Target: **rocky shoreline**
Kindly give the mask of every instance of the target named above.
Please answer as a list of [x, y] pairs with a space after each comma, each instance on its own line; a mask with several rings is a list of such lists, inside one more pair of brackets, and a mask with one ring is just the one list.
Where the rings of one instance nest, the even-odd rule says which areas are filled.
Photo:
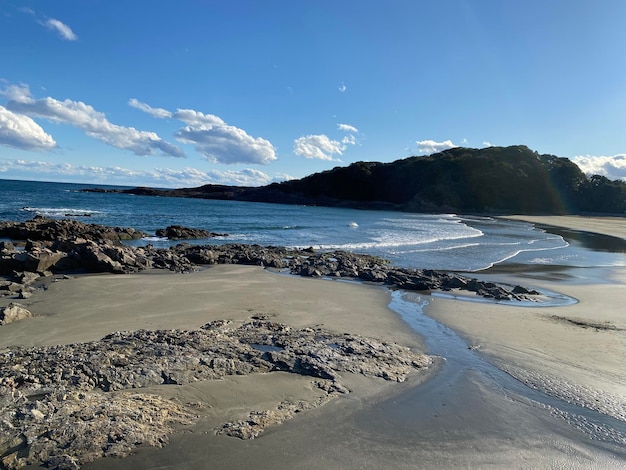
[[[382, 258], [343, 251], [316, 251], [312, 249], [294, 249], [282, 247], [237, 244], [193, 245], [184, 242], [168, 249], [155, 248], [151, 245], [144, 247], [134, 247], [122, 244], [122, 240], [143, 238], [148, 235], [130, 228], [114, 228], [92, 224], [85, 224], [75, 220], [56, 220], [38, 216], [27, 222], [0, 222], [0, 237], [13, 240], [0, 243], [0, 275], [6, 278], [0, 282], [0, 295], [13, 295], [19, 298], [27, 297], [39, 280], [52, 274], [87, 273], [133, 273], [148, 269], [163, 269], [183, 273], [197, 271], [200, 267], [218, 264], [237, 264], [254, 265], [286, 271], [299, 276], [356, 279], [408, 290], [424, 291], [441, 290], [446, 291], [457, 290], [469, 292], [491, 299], [526, 301], [533, 300], [539, 293], [520, 286], [509, 287], [448, 272], [394, 267]], [[225, 235], [175, 226], [164, 230], [186, 238]]]
[[[141, 390], [147, 387], [189, 384], [231, 376], [279, 372], [309, 377], [320, 398], [311, 401], [285, 400], [272, 409], [252, 409], [245, 418], [222, 423], [214, 432], [243, 439], [253, 439], [269, 426], [281, 423], [297, 414], [348, 392], [341, 375], [349, 373], [401, 383], [411, 373], [428, 367], [433, 359], [399, 345], [347, 333], [339, 334], [319, 328], [294, 328], [259, 314], [244, 322], [214, 321], [194, 330], [145, 330], [113, 332], [98, 341], [55, 346], [10, 347], [0, 352], [0, 468], [18, 469], [28, 465], [42, 465], [48, 468], [75, 469], [85, 463], [106, 456], [124, 457], [138, 445], [163, 446], [174, 428], [195, 423], [202, 415], [202, 410], [190, 403], [179, 403]], [[179, 273], [191, 273], [207, 265], [238, 264], [262, 266], [302, 276], [354, 279], [410, 290], [462, 290], [497, 299], [530, 300], [536, 293], [518, 286], [510, 288], [446, 272], [398, 268], [377, 257], [340, 251], [327, 252], [240, 244], [206, 245], [180, 244], [172, 248], [131, 247], [121, 241], [146, 235], [132, 229], [112, 228], [70, 220], [56, 220], [38, 217], [26, 222], [0, 222], [0, 238], [11, 239], [0, 243], [0, 295], [13, 300], [26, 299], [49, 281], [80, 273], [134, 273], [149, 269], [165, 269]], [[0, 326], [17, 321], [27, 321], [33, 314], [15, 301], [0, 310]], [[175, 233], [207, 235], [178, 226]]]

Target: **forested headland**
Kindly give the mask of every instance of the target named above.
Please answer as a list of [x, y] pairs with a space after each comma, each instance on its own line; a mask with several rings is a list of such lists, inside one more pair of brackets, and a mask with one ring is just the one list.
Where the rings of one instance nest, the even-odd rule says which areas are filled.
[[246, 187], [215, 185], [167, 190], [142, 187], [115, 191], [135, 194], [280, 203], [318, 205], [425, 212], [555, 214], [600, 213], [624, 214], [626, 210], [626, 183], [599, 175], [587, 176], [569, 159], [535, 152], [524, 145], [477, 149], [458, 147], [428, 156], [415, 156], [387, 163], [373, 162], [357, 162], [345, 167], [338, 167], [302, 178], [260, 187]]

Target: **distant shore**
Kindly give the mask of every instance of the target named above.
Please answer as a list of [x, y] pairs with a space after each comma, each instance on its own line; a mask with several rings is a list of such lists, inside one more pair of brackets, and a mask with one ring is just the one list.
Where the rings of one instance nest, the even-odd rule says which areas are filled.
[[[351, 393], [266, 430], [259, 438], [247, 441], [215, 434], [214, 429], [225, 421], [244, 418], [252, 410], [273, 408], [286, 400], [316, 401], [317, 393], [306, 377], [280, 373], [229, 376], [220, 380], [182, 385], [165, 385], [143, 390], [182, 405], [201, 404], [200, 419], [191, 426], [181, 426], [164, 448], [140, 446], [134, 454], [123, 459], [100, 459], [82, 467], [93, 469], [169, 468], [173, 469], [238, 468], [253, 467], [261, 469], [515, 467], [524, 462], [525, 467], [618, 468], [626, 461], [626, 441], [621, 445], [592, 439], [566, 419], [530, 401], [503, 392], [477, 370], [454, 368], [454, 357], [443, 357], [426, 372], [413, 374], [404, 384], [349, 373], [341, 374]], [[196, 328], [212, 320], [227, 319], [240, 322], [260, 314], [295, 328], [323, 328], [339, 333], [359, 334], [427, 353], [427, 341], [409, 328], [389, 307], [390, 293], [384, 288], [354, 283], [301, 278], [267, 272], [258, 267], [221, 265], [188, 275], [155, 272], [121, 275], [89, 275], [54, 283], [23, 302], [37, 317], [0, 327], [0, 347], [51, 345], [96, 340], [116, 330]], [[485, 302], [467, 302], [427, 295], [426, 314], [459, 333], [478, 357], [484, 356], [521, 381], [558, 396], [579, 402], [626, 421], [626, 379], [623, 375], [623, 359], [626, 355], [626, 317], [621, 313], [626, 302], [626, 269], [608, 269], [606, 283], [579, 285], [525, 272], [484, 274], [483, 278], [496, 282], [517, 282], [564, 293], [580, 301], [571, 306], [525, 308]], [[519, 217], [515, 220], [622, 237], [626, 222], [615, 218]]]

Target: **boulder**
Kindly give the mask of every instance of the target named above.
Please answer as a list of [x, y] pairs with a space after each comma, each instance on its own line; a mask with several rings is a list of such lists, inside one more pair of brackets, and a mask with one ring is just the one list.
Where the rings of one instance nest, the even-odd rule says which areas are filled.
[[67, 253], [57, 251], [53, 251], [47, 248], [36, 248], [29, 251], [20, 252], [14, 255], [13, 258], [17, 263], [21, 264], [21, 268], [18, 270], [39, 273], [52, 269], [60, 261], [67, 256]]
[[7, 306], [0, 309], [0, 325], [4, 325], [26, 318], [32, 317], [33, 315], [29, 310], [25, 309], [22, 305], [16, 303], [12, 303]]

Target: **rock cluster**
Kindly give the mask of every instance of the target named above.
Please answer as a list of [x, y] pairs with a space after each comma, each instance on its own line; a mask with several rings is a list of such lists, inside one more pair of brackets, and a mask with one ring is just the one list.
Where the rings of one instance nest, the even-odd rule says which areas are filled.
[[15, 240], [65, 240], [77, 237], [93, 240], [125, 240], [138, 239], [149, 235], [131, 228], [110, 227], [96, 224], [87, 224], [73, 219], [53, 219], [38, 215], [31, 220], [24, 222], [0, 221], [0, 238], [7, 238]]
[[205, 246], [177, 245], [169, 250], [179, 257], [200, 265], [215, 264], [247, 264], [287, 270], [292, 274], [310, 277], [350, 278], [370, 282], [379, 283], [394, 287], [408, 290], [425, 291], [437, 290], [450, 291], [455, 289], [473, 292], [483, 297], [498, 300], [532, 300], [539, 292], [518, 286], [512, 288], [490, 282], [486, 282], [454, 273], [431, 270], [401, 268], [392, 266], [385, 260], [379, 257], [342, 251], [316, 251], [310, 248], [302, 250], [251, 245], [225, 244], [227, 245]]
[[112, 333], [99, 341], [67, 345], [11, 349], [0, 353], [0, 455], [5, 468], [18, 468], [26, 464], [38, 464], [55, 468], [77, 468], [82, 463], [107, 455], [124, 456], [138, 444], [161, 445], [166, 442], [170, 424], [191, 422], [194, 415], [190, 410], [161, 398], [129, 392], [129, 389], [168, 384], [183, 384], [235, 375], [279, 371], [310, 376], [324, 398], [312, 403], [283, 402], [274, 410], [252, 410], [248, 420], [225, 423], [217, 432], [246, 439], [254, 438], [268, 426], [280, 423], [302, 410], [316, 406], [347, 391], [341, 380], [341, 372], [349, 372], [392, 381], [403, 381], [409, 373], [430, 366], [430, 357], [416, 353], [405, 347], [355, 335], [331, 333], [322, 329], [295, 329], [260, 316], [242, 324], [216, 320], [196, 330], [170, 330], [123, 332]]
[[[300, 250], [281, 247], [235, 244], [209, 245], [198, 246], [183, 243], [170, 248], [157, 249], [150, 245], [143, 247], [131, 247], [120, 242], [122, 233], [135, 235], [139, 233], [128, 229], [103, 227], [100, 236], [97, 231], [99, 226], [71, 220], [54, 221], [36, 216], [32, 221], [19, 224], [12, 222], [0, 223], [0, 236], [29, 235], [30, 239], [21, 247], [9, 242], [0, 242], [0, 275], [10, 276], [8, 280], [0, 281], [0, 294], [28, 296], [29, 286], [40, 276], [55, 273], [90, 272], [133, 273], [149, 268], [167, 269], [178, 272], [194, 272], [201, 265], [226, 264], [240, 264], [255, 265], [285, 270], [300, 276], [353, 278], [409, 290], [421, 291], [458, 289], [473, 292], [484, 297], [499, 300], [529, 300], [540, 293], [517, 286], [513, 288], [469, 278], [458, 274], [431, 270], [409, 269], [390, 266], [388, 262], [378, 257], [341, 251], [328, 252], [309, 249]], [[171, 228], [177, 235], [193, 234], [196, 229]], [[39, 232], [31, 227], [39, 227]]]

